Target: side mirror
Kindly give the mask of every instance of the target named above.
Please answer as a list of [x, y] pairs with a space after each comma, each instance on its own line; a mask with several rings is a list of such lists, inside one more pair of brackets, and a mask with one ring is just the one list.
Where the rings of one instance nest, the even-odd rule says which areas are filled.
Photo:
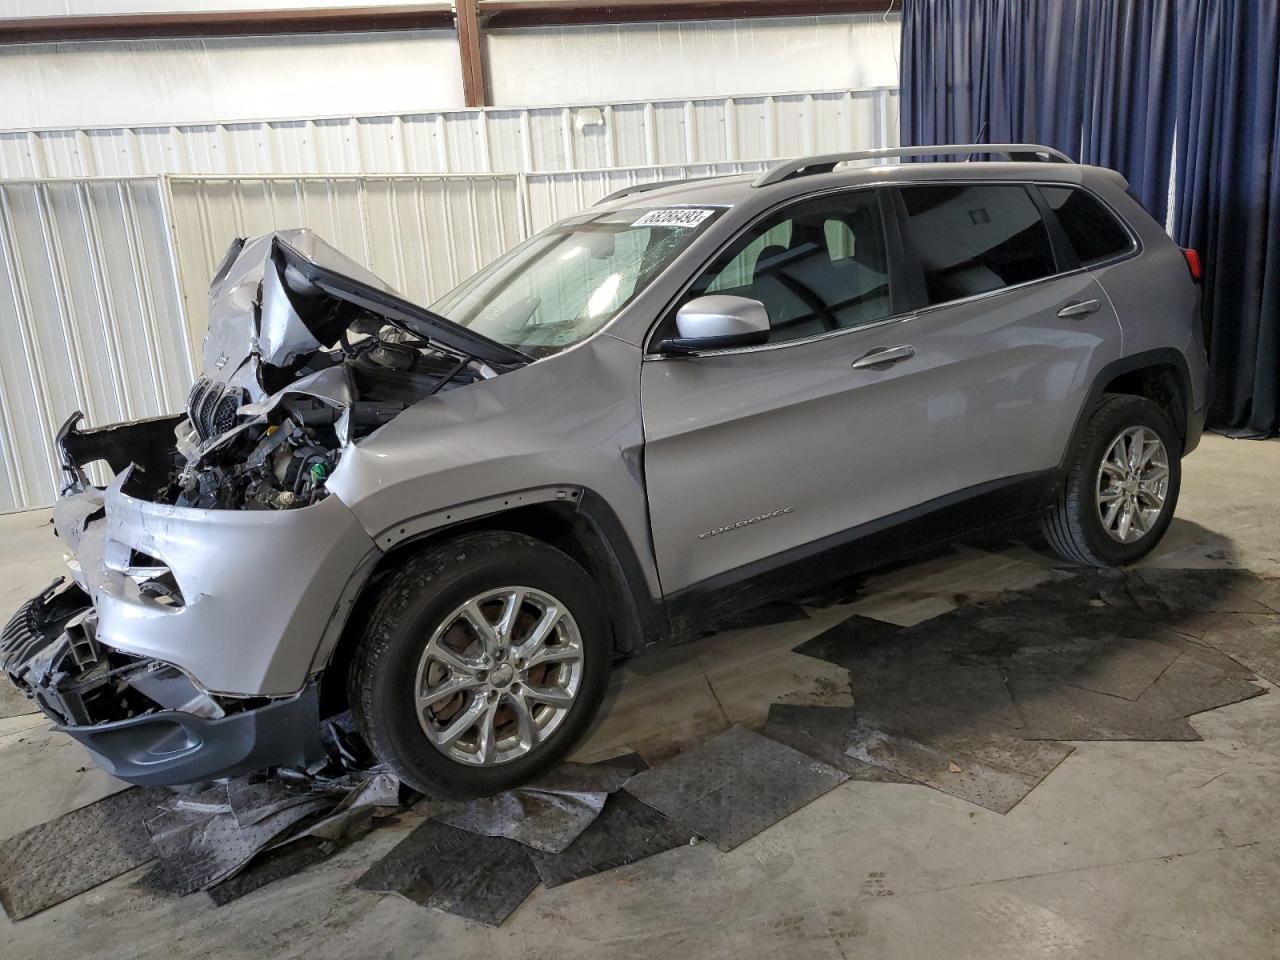
[[664, 340], [659, 345], [659, 352], [668, 355], [688, 355], [703, 351], [765, 344], [769, 336], [770, 324], [767, 310], [760, 301], [731, 295], [707, 295], [690, 301], [678, 309], [676, 320], [678, 337]]

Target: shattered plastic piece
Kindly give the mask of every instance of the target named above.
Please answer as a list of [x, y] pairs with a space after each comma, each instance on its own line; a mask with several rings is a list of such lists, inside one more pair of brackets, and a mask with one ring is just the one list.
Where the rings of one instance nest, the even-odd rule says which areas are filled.
[[624, 866], [687, 844], [691, 839], [689, 831], [678, 827], [656, 810], [623, 790], [609, 796], [599, 817], [571, 844], [560, 854], [550, 854], [532, 850], [527, 853], [544, 885], [549, 888], [591, 875]]
[[357, 886], [364, 890], [399, 893], [414, 902], [497, 927], [525, 900], [538, 884], [539, 878], [522, 845], [509, 839], [477, 835], [428, 819], [422, 823], [357, 881]]
[[629, 780], [625, 789], [685, 829], [703, 836], [726, 853], [848, 779], [845, 773], [736, 724], [727, 731]]
[[131, 788], [66, 814], [0, 842], [0, 902], [11, 921], [24, 918], [95, 887], [155, 858], [155, 852], [144, 825], [154, 807], [172, 795], [159, 788]]

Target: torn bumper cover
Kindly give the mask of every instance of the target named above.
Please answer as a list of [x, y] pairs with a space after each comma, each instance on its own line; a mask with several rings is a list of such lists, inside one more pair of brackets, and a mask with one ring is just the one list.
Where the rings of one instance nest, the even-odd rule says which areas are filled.
[[345, 505], [335, 497], [292, 511], [219, 511], [182, 508], [135, 499], [122, 491], [131, 471], [127, 467], [106, 490], [91, 487], [64, 497], [54, 508], [56, 533], [75, 554], [68, 564], [73, 583], [58, 582], [22, 606], [7, 624], [0, 642], [0, 668], [64, 731], [82, 743], [105, 770], [139, 784], [177, 784], [278, 766], [306, 767], [322, 759], [316, 678], [343, 625], [348, 607], [378, 551]]
[[325, 758], [319, 734], [317, 683], [310, 683], [295, 697], [266, 698], [227, 709], [174, 666], [158, 660], [128, 656], [98, 645], [88, 596], [79, 586], [59, 580], [19, 608], [0, 635], [0, 665], [13, 683], [27, 691], [58, 729], [82, 743], [101, 767], [123, 780], [145, 785], [184, 783], [282, 765], [305, 768]]

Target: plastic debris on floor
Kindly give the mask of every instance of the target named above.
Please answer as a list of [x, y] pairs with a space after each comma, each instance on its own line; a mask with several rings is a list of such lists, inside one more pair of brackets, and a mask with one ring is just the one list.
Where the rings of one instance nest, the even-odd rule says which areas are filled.
[[[334, 780], [293, 782], [277, 779], [237, 778], [195, 795], [171, 797], [146, 823], [158, 860], [139, 883], [145, 888], [181, 895], [207, 890], [236, 876], [262, 854], [271, 853], [275, 868], [256, 872], [258, 879], [281, 872], [284, 865], [310, 862], [320, 848], [311, 840], [328, 841], [333, 848], [364, 836], [372, 827], [374, 817], [399, 810], [399, 782], [388, 773], [377, 773], [361, 778], [349, 776]], [[307, 856], [286, 856], [282, 848], [307, 838], [310, 850]], [[229, 891], [214, 897], [217, 902], [232, 899]]]
[[686, 829], [714, 843], [722, 851], [728, 852], [848, 779], [845, 772], [736, 724], [731, 729], [630, 779], [624, 789]]
[[[1070, 740], [1199, 740], [1187, 717], [1267, 692], [1252, 682], [1256, 673], [1280, 681], [1280, 581], [1237, 570], [1141, 570], [1085, 572], [970, 605], [906, 628], [855, 616], [796, 647], [796, 651], [849, 669], [856, 703], [851, 715], [833, 716], [826, 731], [816, 715], [774, 705], [764, 732], [830, 764], [836, 731], [848, 732], [845, 756], [1002, 813], [1011, 809], [1071, 752]], [[843, 767], [853, 777], [867, 779], [857, 768]]]

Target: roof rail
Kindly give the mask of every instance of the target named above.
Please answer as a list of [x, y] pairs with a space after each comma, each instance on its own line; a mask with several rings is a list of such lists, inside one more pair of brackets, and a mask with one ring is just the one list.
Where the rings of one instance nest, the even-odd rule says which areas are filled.
[[713, 175], [669, 180], [660, 180], [631, 185], [612, 192], [595, 202], [595, 207], [632, 194], [645, 192], [665, 187], [715, 179], [726, 175]]
[[783, 162], [768, 169], [753, 182], [754, 187], [768, 186], [801, 175], [829, 172], [839, 163], [860, 160], [962, 154], [980, 154], [1001, 156], [1008, 160], [1073, 163], [1072, 159], [1056, 149], [1043, 145], [1024, 143], [1005, 143], [1001, 144], [952, 144], [897, 147], [810, 156]]

